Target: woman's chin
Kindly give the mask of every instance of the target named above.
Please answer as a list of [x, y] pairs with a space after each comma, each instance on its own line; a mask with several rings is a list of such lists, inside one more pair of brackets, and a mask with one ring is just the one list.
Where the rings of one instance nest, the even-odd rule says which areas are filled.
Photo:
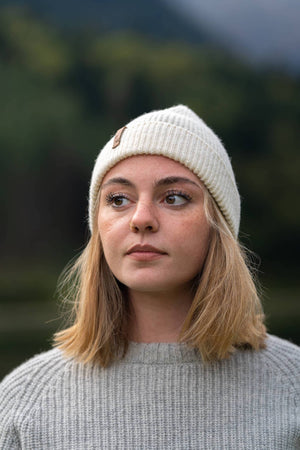
[[165, 294], [169, 293], [173, 295], [176, 293], [185, 292], [187, 291], [189, 283], [179, 284], [170, 279], [169, 281], [158, 279], [149, 279], [145, 280], [131, 280], [130, 282], [124, 283], [127, 287], [129, 293], [131, 292], [147, 294], [152, 294], [156, 296], [161, 294]]

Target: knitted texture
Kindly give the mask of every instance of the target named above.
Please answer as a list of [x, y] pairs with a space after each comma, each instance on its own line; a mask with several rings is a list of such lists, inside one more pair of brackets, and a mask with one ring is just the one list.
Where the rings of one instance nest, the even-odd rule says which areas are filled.
[[206, 364], [202, 362], [196, 350], [187, 348], [184, 344], [141, 344], [131, 343], [125, 358], [104, 369], [96, 365], [85, 365], [63, 357], [59, 349], [55, 349], [33, 358], [8, 375], [0, 385], [0, 449], [53, 450], [121, 449], [126, 450], [204, 449], [250, 450], [255, 449], [289, 450], [299, 448], [299, 383], [300, 349], [289, 342], [268, 335], [266, 350], [254, 351], [249, 350], [238, 351], [227, 360]]
[[215, 200], [223, 214], [234, 236], [238, 235], [240, 216], [240, 199], [232, 167], [227, 153], [219, 138], [192, 110], [182, 104], [163, 110], [150, 112], [135, 119], [120, 130], [104, 147], [97, 158], [91, 178], [89, 200], [89, 225], [92, 232], [95, 213], [95, 207], [101, 182], [106, 173], [121, 160], [136, 155], [161, 155], [182, 163], [199, 177]]

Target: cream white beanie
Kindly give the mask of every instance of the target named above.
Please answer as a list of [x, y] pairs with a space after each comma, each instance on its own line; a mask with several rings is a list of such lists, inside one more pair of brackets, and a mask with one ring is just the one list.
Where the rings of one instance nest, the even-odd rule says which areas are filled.
[[240, 216], [240, 199], [232, 167], [227, 153], [219, 138], [191, 109], [183, 105], [179, 105], [167, 109], [155, 111], [141, 115], [119, 130], [104, 147], [100, 152], [96, 160], [91, 179], [89, 195], [89, 226], [92, 231], [95, 212], [96, 201], [101, 183], [106, 173], [120, 161], [134, 155], [161, 155], [180, 162], [199, 177], [215, 200], [224, 216], [234, 236], [237, 237], [239, 228]]

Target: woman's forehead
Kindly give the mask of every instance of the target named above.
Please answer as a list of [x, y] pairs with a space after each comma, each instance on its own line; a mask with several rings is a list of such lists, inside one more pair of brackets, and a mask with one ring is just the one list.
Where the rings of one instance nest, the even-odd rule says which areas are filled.
[[107, 172], [102, 182], [102, 185], [104, 183], [112, 177], [119, 176], [126, 176], [135, 178], [142, 176], [157, 178], [165, 176], [183, 176], [188, 177], [195, 181], [200, 181], [198, 177], [189, 169], [179, 162], [161, 155], [134, 155], [136, 156], [129, 157], [119, 162]]

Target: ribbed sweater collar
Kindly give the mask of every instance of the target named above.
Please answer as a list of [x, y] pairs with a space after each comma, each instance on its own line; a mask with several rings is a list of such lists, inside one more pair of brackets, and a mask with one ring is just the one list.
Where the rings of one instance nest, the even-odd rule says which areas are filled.
[[190, 348], [185, 344], [181, 343], [142, 343], [130, 342], [129, 345], [128, 350], [125, 356], [121, 361], [124, 363], [134, 363], [153, 364], [157, 363], [163, 364], [200, 362], [201, 358], [199, 353], [196, 349]]

